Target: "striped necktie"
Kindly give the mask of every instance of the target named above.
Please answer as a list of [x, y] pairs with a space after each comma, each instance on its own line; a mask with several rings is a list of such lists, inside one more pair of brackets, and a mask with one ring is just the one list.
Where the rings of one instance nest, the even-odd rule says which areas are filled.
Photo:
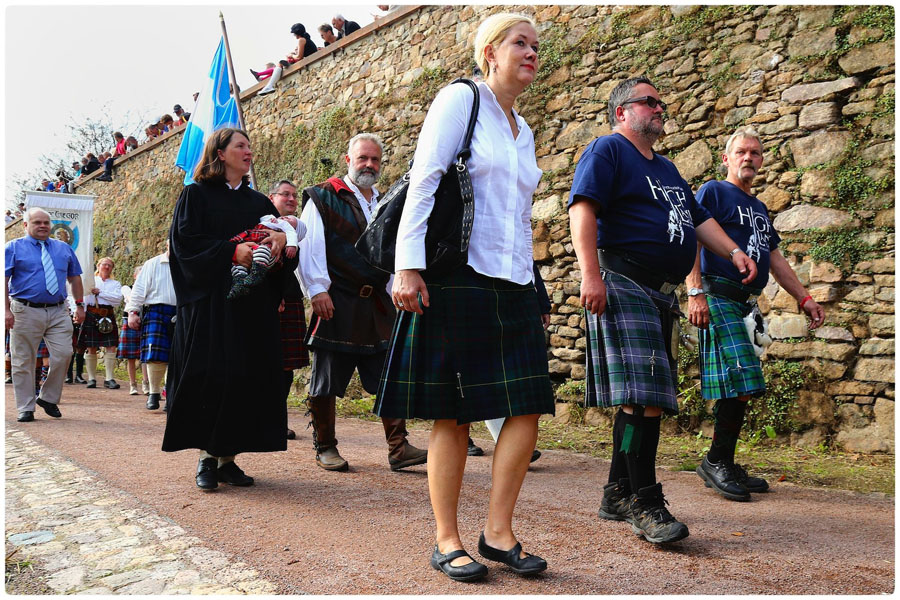
[[48, 248], [49, 241], [40, 241], [41, 247], [41, 259], [44, 271], [47, 292], [52, 295], [56, 295], [59, 290], [57, 277], [55, 268], [49, 253]]

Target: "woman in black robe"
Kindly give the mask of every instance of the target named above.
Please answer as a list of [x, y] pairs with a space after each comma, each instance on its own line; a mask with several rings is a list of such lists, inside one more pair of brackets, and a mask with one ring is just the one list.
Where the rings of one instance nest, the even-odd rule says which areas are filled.
[[[285, 258], [282, 269], [270, 271], [265, 281], [243, 297], [227, 301], [233, 259], [249, 268], [252, 256], [252, 244], [229, 242], [231, 237], [259, 223], [260, 216], [279, 213], [266, 196], [249, 188], [250, 146], [247, 134], [237, 129], [222, 129], [211, 134], [194, 174], [195, 183], [184, 188], [177, 202], [170, 232], [170, 268], [177, 299], [176, 323], [167, 386], [169, 412], [162, 448], [165, 452], [194, 448], [202, 450], [195, 481], [201, 489], [215, 489], [219, 481], [242, 487], [254, 483], [233, 461], [237, 453], [286, 450], [287, 414], [282, 392], [282, 365], [278, 308], [281, 301], [285, 275], [291, 275], [298, 260]], [[272, 253], [280, 254], [286, 240], [283, 232], [271, 232]]]

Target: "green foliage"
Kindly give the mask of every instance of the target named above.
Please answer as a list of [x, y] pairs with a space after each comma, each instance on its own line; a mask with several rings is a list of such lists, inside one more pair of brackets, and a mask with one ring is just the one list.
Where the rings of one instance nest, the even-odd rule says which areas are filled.
[[878, 117], [895, 113], [895, 91], [891, 90], [882, 94], [876, 101], [876, 110], [873, 116]]
[[846, 227], [826, 230], [811, 229], [803, 230], [796, 236], [783, 239], [782, 248], [798, 242], [810, 245], [808, 255], [817, 261], [829, 262], [839, 267], [845, 277], [851, 274], [858, 263], [877, 248], [863, 241], [860, 237], [859, 229], [852, 227]]
[[674, 24], [676, 32], [681, 36], [692, 37], [696, 36], [699, 29], [713, 24], [718, 21], [740, 16], [752, 11], [757, 7], [753, 6], [739, 6], [713, 5], [711, 6], [703, 6], [698, 10], [690, 14], [679, 16], [674, 19]]
[[556, 397], [563, 401], [572, 402], [583, 402], [585, 394], [585, 380], [568, 380], [556, 388], [555, 393]]
[[865, 11], [853, 20], [853, 24], [864, 27], [881, 29], [884, 33], [882, 39], [894, 38], [895, 18], [895, 14], [894, 7], [890, 5], [874, 5], [867, 7]]
[[790, 419], [790, 412], [796, 405], [798, 393], [801, 389], [809, 388], [812, 383], [818, 381], [819, 376], [809, 367], [799, 362], [780, 360], [770, 360], [763, 363], [763, 370], [767, 386], [766, 394], [750, 401], [746, 415], [746, 430], [750, 435], [763, 433], [771, 438], [775, 432], [796, 431], [796, 424]]
[[430, 103], [441, 88], [450, 82], [449, 77], [449, 72], [445, 69], [441, 67], [435, 68], [424, 68], [422, 72], [410, 85], [409, 92], [405, 101], [412, 103]]
[[894, 187], [892, 177], [886, 176], [876, 181], [867, 175], [864, 170], [873, 165], [872, 161], [862, 159], [856, 152], [857, 142], [852, 142], [853, 148], [838, 165], [834, 172], [832, 186], [835, 196], [822, 203], [826, 206], [845, 210], [856, 211], [862, 201], [888, 190]]

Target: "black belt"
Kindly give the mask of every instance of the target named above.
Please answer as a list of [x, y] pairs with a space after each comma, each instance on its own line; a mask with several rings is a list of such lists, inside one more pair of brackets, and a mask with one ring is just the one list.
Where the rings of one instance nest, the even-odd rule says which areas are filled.
[[755, 301], [759, 294], [754, 294], [717, 281], [702, 277], [703, 288], [705, 292], [725, 297], [739, 303], [751, 303]]
[[598, 249], [598, 260], [601, 267], [619, 274], [647, 287], [651, 288], [667, 295], [673, 293], [679, 284], [667, 281], [665, 277], [631, 260], [604, 249]]
[[27, 306], [35, 308], [44, 308], [57, 307], [64, 304], [65, 300], [55, 303], [39, 303], [21, 299], [17, 298], [13, 298], [17, 301]]

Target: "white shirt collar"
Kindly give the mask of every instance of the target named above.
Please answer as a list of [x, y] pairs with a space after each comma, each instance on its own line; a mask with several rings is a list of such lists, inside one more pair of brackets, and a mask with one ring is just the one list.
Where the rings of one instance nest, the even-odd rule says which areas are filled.
[[343, 180], [359, 200], [368, 202], [370, 204], [376, 203], [380, 194], [376, 187], [373, 185], [371, 189], [372, 191], [372, 200], [366, 200], [365, 197], [360, 190], [349, 177], [349, 175], [345, 175]]
[[243, 184], [243, 178], [238, 185], [237, 187], [232, 187], [231, 184], [226, 181], [226, 185], [229, 189], [236, 190], [240, 189]]

